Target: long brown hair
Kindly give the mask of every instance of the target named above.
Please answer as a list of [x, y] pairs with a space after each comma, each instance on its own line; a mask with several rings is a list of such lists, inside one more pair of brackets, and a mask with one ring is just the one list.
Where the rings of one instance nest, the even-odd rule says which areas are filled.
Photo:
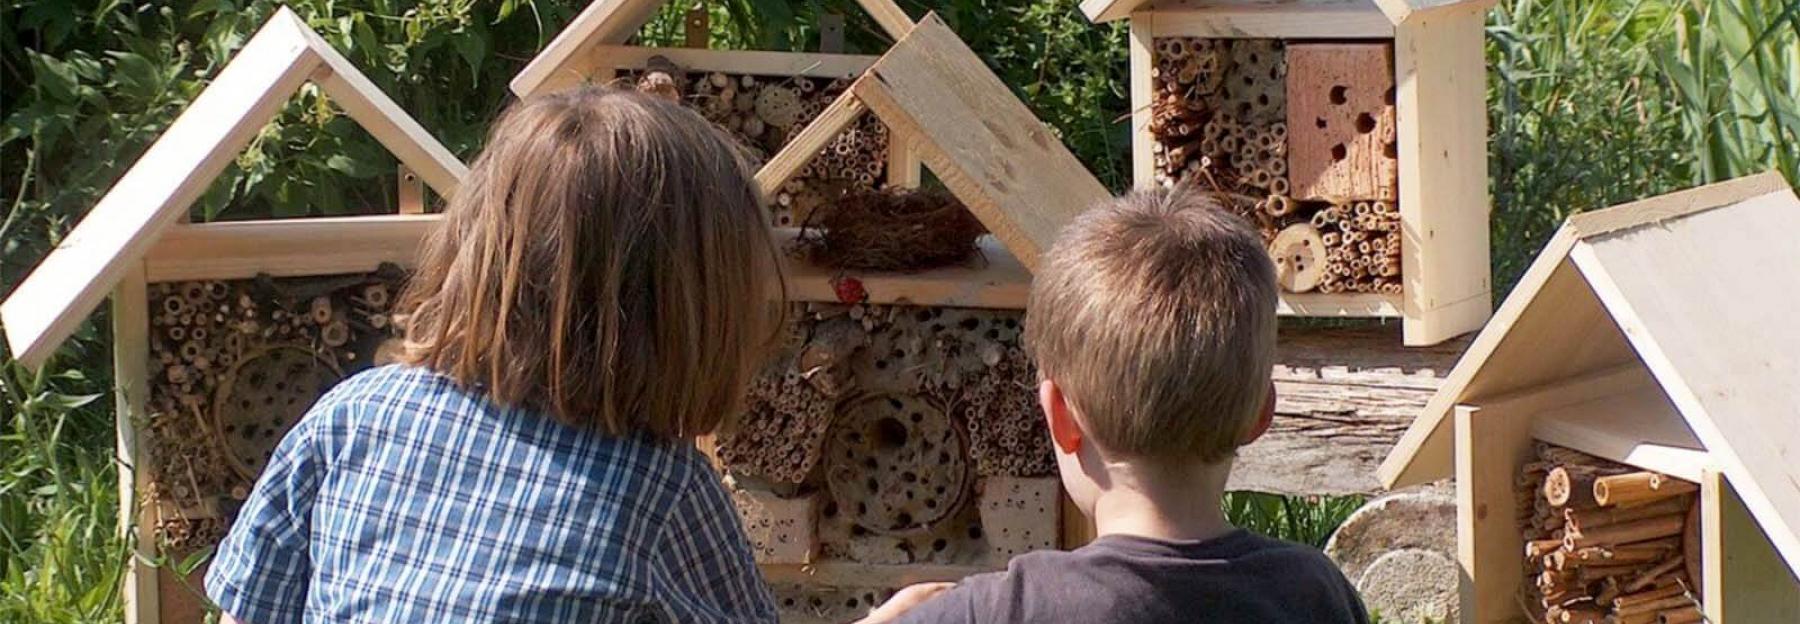
[[541, 410], [571, 425], [621, 435], [642, 432], [669, 439], [687, 439], [713, 431], [737, 411], [743, 392], [779, 322], [779, 269], [764, 207], [741, 149], [699, 116], [675, 104], [631, 92], [586, 88], [524, 100], [509, 109], [492, 129], [486, 148], [446, 209], [443, 225], [424, 242], [421, 261], [402, 301], [406, 347], [401, 361], [428, 367], [484, 392], [497, 403]]

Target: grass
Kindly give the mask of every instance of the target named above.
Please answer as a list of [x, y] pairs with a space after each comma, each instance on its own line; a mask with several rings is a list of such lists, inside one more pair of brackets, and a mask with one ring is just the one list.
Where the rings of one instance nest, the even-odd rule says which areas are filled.
[[[1566, 215], [1623, 201], [1774, 167], [1796, 180], [1800, 167], [1800, 0], [1500, 0], [1489, 27], [1491, 159], [1495, 208], [1493, 216], [1494, 282], [1503, 294]], [[118, 534], [112, 410], [105, 394], [110, 360], [105, 336], [88, 326], [44, 373], [25, 370], [0, 356], [0, 622], [117, 622], [121, 613], [119, 589], [129, 544]], [[1048, 3], [995, 3], [998, 9], [1049, 25], [1038, 58], [1066, 59], [1083, 69], [1040, 83], [1068, 86], [1063, 96], [1033, 99], [1093, 168], [1112, 180], [1124, 178], [1123, 132], [1106, 131], [1124, 92], [1117, 33], [1094, 35], [1066, 15], [1046, 15]], [[1235, 492], [1225, 499], [1229, 517], [1240, 526], [1292, 541], [1317, 545], [1361, 502], [1356, 498], [1285, 497]], [[907, 1], [909, 9], [929, 5], [969, 24], [1001, 14], [974, 0]], [[27, 193], [22, 189], [0, 189], [0, 196], [14, 200], [0, 226], [0, 254], [12, 259], [20, 238], [11, 227]], [[728, 0], [735, 11], [776, 10], [789, 4], [772, 0]], [[966, 29], [977, 39], [1009, 36], [983, 23]], [[1039, 68], [1045, 75], [1070, 69], [1050, 62]]]

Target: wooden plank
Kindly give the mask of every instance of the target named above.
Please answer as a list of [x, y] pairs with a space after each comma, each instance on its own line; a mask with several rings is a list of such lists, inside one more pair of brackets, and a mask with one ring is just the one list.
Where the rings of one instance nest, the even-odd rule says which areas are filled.
[[1709, 622], [1788, 624], [1800, 620], [1800, 579], [1782, 562], [1773, 545], [1723, 474], [1709, 470], [1701, 484], [1704, 605]]
[[1457, 405], [1454, 416], [1458, 523], [1458, 561], [1463, 574], [1460, 588], [1461, 616], [1464, 624], [1524, 621], [1514, 599], [1522, 583], [1523, 541], [1515, 521], [1514, 479], [1519, 467], [1532, 457], [1531, 417], [1511, 410], [1491, 410], [1483, 406]]
[[858, 4], [864, 8], [875, 20], [887, 34], [897, 41], [906, 36], [911, 30], [915, 23], [893, 0], [857, 0]]
[[[980, 258], [970, 266], [961, 266], [906, 273], [867, 272], [821, 267], [790, 259], [784, 268], [788, 300], [796, 301], [839, 302], [834, 283], [843, 279], [857, 279], [868, 294], [868, 303], [925, 305], [978, 308], [1024, 310], [1029, 297], [1031, 275], [1013, 254], [991, 237], [983, 237], [980, 242]], [[778, 244], [785, 250], [797, 234], [797, 230], [782, 227], [776, 233]]]
[[1293, 14], [1326, 11], [1360, 11], [1374, 14], [1390, 24], [1398, 22], [1386, 18], [1375, 4], [1373, 0], [1082, 0], [1080, 10], [1093, 22], [1102, 23], [1130, 17], [1134, 19], [1144, 13], [1177, 14], [1208, 14], [1248, 9]]
[[787, 583], [826, 587], [903, 587], [912, 584], [930, 582], [955, 582], [972, 575], [998, 571], [1003, 568], [974, 565], [916, 564], [867, 564], [836, 562], [822, 562], [811, 564], [770, 564], [758, 565], [767, 584]]
[[1642, 383], [1637, 389], [1544, 411], [1536, 416], [1532, 432], [1537, 439], [1615, 461], [1697, 482], [1711, 465], [1709, 455], [1675, 408], [1654, 384], [1642, 367], [1634, 363], [1627, 367]]
[[[1604, 311], [1567, 257], [1578, 240], [1740, 202], [1786, 188], [1786, 181], [1777, 173], [1748, 177], [1571, 217], [1546, 246], [1475, 341], [1446, 384], [1444, 392], [1420, 416], [1379, 470], [1382, 482], [1392, 488], [1440, 479], [1451, 474], [1451, 440], [1447, 430], [1448, 410], [1469, 393], [1518, 389], [1617, 357], [1616, 363], [1633, 357], [1633, 352]], [[1567, 306], [1569, 326], [1557, 328]], [[1514, 331], [1522, 335], [1517, 339], [1508, 338]], [[1597, 336], [1595, 327], [1607, 328]]]
[[1227, 489], [1298, 495], [1374, 494], [1383, 490], [1374, 470], [1441, 385], [1468, 343], [1466, 338], [1427, 348], [1402, 348], [1399, 326], [1391, 324], [1356, 327], [1281, 327], [1273, 375], [1277, 393], [1275, 420], [1267, 435], [1239, 450]]
[[923, 181], [923, 164], [919, 154], [917, 143], [915, 139], [890, 130], [886, 170], [886, 185], [891, 188], [910, 189], [918, 189]]
[[1149, 188], [1155, 184], [1156, 174], [1155, 155], [1156, 135], [1151, 129], [1155, 96], [1153, 73], [1155, 66], [1154, 32], [1156, 13], [1143, 12], [1133, 15], [1128, 36], [1130, 72], [1131, 128], [1134, 185], [1141, 188]]
[[1500, 308], [1491, 323], [1474, 339], [1465, 355], [1378, 471], [1382, 482], [1390, 488], [1419, 484], [1450, 476], [1453, 471], [1448, 415], [1454, 405], [1515, 392], [1633, 361], [1634, 352], [1572, 263], [1566, 261], [1567, 250], [1574, 246], [1574, 234], [1566, 229], [1559, 231]]
[[16, 359], [31, 369], [39, 366], [105, 297], [131, 262], [136, 261], [164, 229], [174, 223], [286, 101], [319, 63], [289, 10], [282, 8], [237, 54], [191, 104], [0, 307], [6, 331]]
[[725, 50], [645, 47], [621, 45], [599, 45], [594, 48], [594, 54], [605, 59], [610, 69], [641, 70], [648, 68], [650, 58], [661, 57], [688, 71], [715, 72], [785, 77], [800, 76], [833, 79], [853, 79], [858, 77], [878, 60], [878, 56], [826, 53]]
[[442, 197], [454, 197], [457, 187], [468, 174], [468, 168], [385, 93], [296, 16], [288, 13], [288, 17], [325, 66], [313, 79], [333, 101], [403, 163], [415, 172]]
[[1286, 46], [1287, 74], [1288, 173], [1294, 198], [1319, 201], [1370, 200], [1395, 199], [1399, 161], [1387, 152], [1395, 138], [1395, 108], [1388, 98], [1393, 93], [1392, 46], [1384, 42], [1360, 43], [1294, 43]]
[[1800, 215], [1800, 197], [1783, 189], [1722, 208], [1659, 221], [1656, 226], [1625, 229], [1586, 238], [1570, 255], [1626, 335], [1636, 352], [1693, 429], [1796, 574], [1800, 574], [1800, 461], [1800, 426], [1800, 351], [1800, 325], [1793, 322], [1792, 311], [1800, 301], [1800, 270], [1800, 250], [1786, 233]]
[[133, 555], [125, 564], [122, 594], [127, 624], [156, 624], [159, 613], [159, 587], [157, 570], [151, 563], [156, 557], [155, 510], [139, 501], [149, 490], [148, 457], [137, 433], [148, 419], [149, 375], [150, 360], [148, 298], [143, 264], [139, 262], [128, 265], [112, 296], [112, 316], [116, 447], [118, 455], [119, 519], [120, 531], [132, 545]]
[[201, 279], [246, 279], [262, 274], [280, 277], [370, 272], [383, 263], [413, 266], [421, 240], [443, 219], [441, 214], [427, 214], [182, 224], [171, 228], [143, 259], [147, 277], [153, 283]]
[[780, 187], [800, 172], [826, 146], [857, 120], [867, 109], [854, 89], [848, 89], [841, 94], [791, 140], [756, 173], [755, 181], [764, 198], [773, 198]]
[[425, 214], [425, 200], [424, 185], [415, 172], [402, 163], [398, 168], [397, 201], [399, 214]]
[[1649, 198], [1600, 210], [1577, 214], [1568, 218], [1568, 226], [1583, 238], [1599, 236], [1631, 228], [1672, 220], [1706, 211], [1734, 205], [1760, 196], [1790, 191], [1791, 187], [1780, 172], [1771, 171]]
[[1426, 344], [1481, 328], [1491, 304], [1487, 146], [1486, 72], [1483, 16], [1476, 12], [1449, 12], [1415, 16], [1398, 27], [1395, 34], [1400, 205], [1403, 234], [1402, 272], [1407, 296], [1407, 344]]
[[918, 138], [925, 164], [1029, 268], [1035, 267], [1040, 255], [1075, 215], [1111, 195], [1022, 101], [935, 15], [928, 15], [851, 89], [890, 127]]
[[1395, 24], [1370, 4], [1332, 4], [1328, 5], [1242, 5], [1203, 10], [1177, 11], [1154, 10], [1156, 17], [1155, 36], [1164, 37], [1321, 39], [1387, 39], [1395, 36]]
[[647, 22], [666, 0], [594, 0], [542, 51], [511, 81], [510, 88], [516, 95], [523, 97], [565, 89], [583, 84], [591, 80], [598, 69], [604, 66], [605, 58], [593, 52], [596, 46], [623, 43]]

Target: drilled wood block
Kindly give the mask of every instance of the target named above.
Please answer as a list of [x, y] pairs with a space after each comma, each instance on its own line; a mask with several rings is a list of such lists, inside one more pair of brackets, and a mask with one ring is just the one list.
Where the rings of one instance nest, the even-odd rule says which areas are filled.
[[771, 564], [802, 564], [811, 562], [816, 540], [816, 521], [817, 497], [813, 495], [791, 498], [783, 498], [770, 491], [752, 487], [732, 487], [732, 497], [741, 517], [757, 562]]
[[981, 522], [990, 547], [989, 556], [997, 562], [1003, 562], [1014, 556], [1032, 551], [1056, 548], [1059, 533], [1060, 481], [1052, 477], [1037, 478], [989, 477], [983, 481], [979, 502]]
[[1398, 172], [1393, 53], [1391, 44], [1349, 43], [1298, 43], [1287, 46], [1287, 72], [1290, 186], [1294, 197], [1311, 200], [1391, 200], [1396, 197]]

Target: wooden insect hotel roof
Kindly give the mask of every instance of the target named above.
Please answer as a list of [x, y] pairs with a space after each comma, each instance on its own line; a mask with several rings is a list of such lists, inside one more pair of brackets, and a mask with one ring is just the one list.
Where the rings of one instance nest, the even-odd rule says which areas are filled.
[[1354, 20], [1364, 15], [1378, 13], [1392, 25], [1397, 25], [1415, 16], [1439, 9], [1461, 5], [1489, 6], [1494, 0], [1279, 0], [1275, 1], [1215, 0], [1084, 0], [1080, 5], [1083, 13], [1093, 22], [1100, 23], [1123, 19], [1138, 11], [1212, 11], [1238, 13], [1249, 19], [1280, 19], [1284, 15], [1306, 14], [1332, 18]]
[[[509, 84], [513, 92], [522, 97], [580, 85], [597, 69], [607, 65], [609, 58], [624, 52], [624, 44], [669, 0], [594, 0], [542, 51]], [[911, 29], [912, 20], [890, 0], [857, 0], [860, 4], [891, 37], [898, 39]]]
[[[1702, 467], [1724, 473], [1789, 567], [1800, 575], [1800, 413], [1800, 326], [1791, 319], [1800, 285], [1800, 249], [1786, 233], [1800, 215], [1800, 200], [1779, 173], [1767, 173], [1571, 217], [1544, 250], [1380, 469], [1381, 481], [1393, 488], [1453, 476], [1452, 412], [1457, 405], [1498, 400], [1545, 386], [1613, 402], [1603, 410], [1590, 400], [1580, 418], [1557, 419], [1550, 413], [1538, 416], [1533, 431], [1582, 440], [1619, 460], [1692, 480]], [[1651, 392], [1647, 397], [1616, 392], [1640, 384]]]
[[918, 143], [922, 160], [1028, 270], [1034, 269], [1040, 255], [1075, 215], [1109, 196], [1108, 191], [950, 28], [935, 15], [928, 15], [822, 114], [759, 171], [756, 182], [768, 193], [796, 174], [829, 141], [867, 110], [899, 134]]
[[27, 278], [0, 307], [8, 339], [16, 359], [28, 366], [40, 366], [48, 356], [108, 294], [131, 262], [143, 257], [306, 81], [314, 82], [341, 108], [440, 195], [451, 196], [468, 168], [288, 8], [283, 7], [255, 34], [209, 85]]

